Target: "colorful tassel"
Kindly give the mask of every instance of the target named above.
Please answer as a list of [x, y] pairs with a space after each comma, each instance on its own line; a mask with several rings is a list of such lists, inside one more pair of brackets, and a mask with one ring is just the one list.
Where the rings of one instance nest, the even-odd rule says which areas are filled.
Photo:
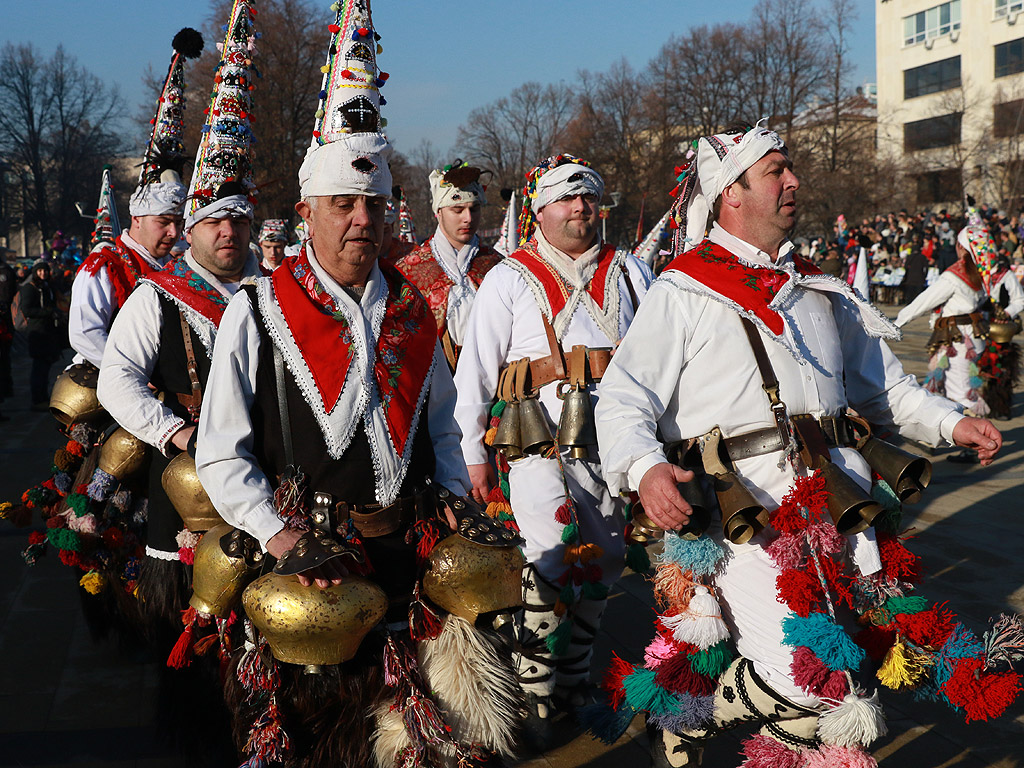
[[856, 745], [868, 745], [888, 732], [884, 714], [878, 700], [878, 692], [874, 691], [870, 697], [859, 696], [854, 693], [848, 694], [838, 706], [826, 712], [819, 717], [817, 728], [817, 734], [825, 744], [844, 747], [852, 747]]
[[832, 670], [857, 670], [865, 656], [864, 650], [855, 644], [843, 628], [835, 624], [825, 613], [812, 613], [805, 618], [792, 614], [784, 618], [782, 626], [786, 643], [791, 646], [806, 646], [824, 663]]
[[672, 631], [674, 639], [705, 649], [730, 637], [729, 631], [722, 618], [720, 606], [715, 598], [705, 586], [697, 585], [686, 611], [674, 616], [660, 616], [660, 622]]
[[883, 663], [877, 673], [877, 677], [882, 684], [894, 690], [905, 690], [913, 687], [918, 683], [932, 663], [931, 659], [927, 655], [914, 652], [907, 647], [902, 638], [898, 638], [896, 642], [889, 650]]
[[767, 736], [758, 734], [747, 739], [742, 743], [741, 753], [745, 758], [740, 768], [803, 768], [803, 750], [793, 751], [778, 741]]

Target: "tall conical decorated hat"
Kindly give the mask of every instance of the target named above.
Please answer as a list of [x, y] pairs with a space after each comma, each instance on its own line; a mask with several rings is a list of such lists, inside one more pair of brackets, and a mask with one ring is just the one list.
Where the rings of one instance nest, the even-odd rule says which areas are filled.
[[399, 203], [398, 224], [399, 222], [399, 239], [404, 242], [417, 244], [416, 229], [412, 214], [407, 201], [403, 193], [400, 198]]
[[181, 178], [184, 165], [187, 158], [183, 142], [185, 99], [184, 63], [186, 58], [196, 58], [202, 53], [204, 42], [200, 33], [190, 28], [184, 28], [177, 33], [172, 41], [174, 52], [158, 102], [155, 117], [151, 122], [153, 128], [145, 153], [138, 185], [130, 200], [129, 210], [132, 216], [181, 214], [187, 191]]
[[90, 246], [91, 250], [106, 244], [113, 244], [120, 233], [121, 229], [118, 219], [111, 178], [111, 165], [104, 165], [102, 175], [101, 188]]
[[[518, 224], [515, 194], [514, 190], [507, 190], [508, 200], [498, 240], [493, 247], [499, 253], [506, 256], [515, 251], [518, 246]], [[503, 198], [506, 190], [502, 190]]]
[[205, 218], [254, 217], [256, 187], [252, 177], [252, 145], [255, 141], [251, 125], [255, 80], [259, 75], [252, 62], [256, 52], [255, 10], [251, 0], [235, 0], [228, 23], [224, 28], [226, 33], [225, 41], [217, 46], [221, 56], [214, 79], [214, 84], [188, 193], [185, 227], [186, 231]]
[[312, 141], [298, 174], [302, 197], [355, 194], [387, 197], [391, 196], [392, 180], [388, 162], [392, 147], [380, 132], [387, 122], [380, 117], [380, 107], [386, 102], [379, 92], [389, 76], [377, 69], [376, 56], [382, 49], [372, 23], [369, 0], [339, 0], [330, 7], [337, 12], [335, 21], [327, 27], [331, 36], [326, 65], [321, 68], [324, 73], [314, 125]]

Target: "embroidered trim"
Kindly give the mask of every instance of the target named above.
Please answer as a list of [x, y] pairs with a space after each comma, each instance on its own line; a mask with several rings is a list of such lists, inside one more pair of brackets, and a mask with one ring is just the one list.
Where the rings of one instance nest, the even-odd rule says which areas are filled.
[[172, 436], [183, 427], [187, 424], [185, 421], [179, 417], [175, 417], [175, 420], [172, 425], [168, 426], [158, 439], [156, 447], [163, 453], [166, 446]]
[[155, 549], [147, 545], [145, 551], [146, 556], [165, 561], [180, 561], [180, 557], [177, 551], [172, 552]]
[[151, 286], [176, 305], [191, 328], [196, 334], [203, 346], [208, 358], [212, 360], [213, 349], [218, 325], [179, 298], [148, 278], [143, 278], [140, 282]]

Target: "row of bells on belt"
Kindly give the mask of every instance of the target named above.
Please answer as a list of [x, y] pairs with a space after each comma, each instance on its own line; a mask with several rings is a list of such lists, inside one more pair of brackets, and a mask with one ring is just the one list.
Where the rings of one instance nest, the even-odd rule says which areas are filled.
[[[495, 449], [502, 452], [508, 461], [520, 459], [527, 455], [542, 455], [555, 444], [549, 427], [547, 417], [537, 396], [508, 402], [501, 416], [493, 443]], [[597, 445], [597, 440], [592, 399], [586, 387], [571, 386], [563, 394], [560, 390], [558, 396], [563, 402], [558, 431], [559, 444], [568, 449], [570, 458], [587, 459], [588, 447]]]
[[[893, 491], [901, 503], [913, 504], [919, 501], [932, 476], [932, 467], [929, 461], [872, 436], [867, 438], [859, 451], [873, 471], [878, 474]], [[869, 528], [883, 510], [882, 506], [843, 470], [830, 461], [824, 461], [820, 468], [827, 492], [827, 507], [831, 518], [838, 531], [844, 535], [856, 534]], [[768, 512], [733, 471], [713, 475], [713, 486], [722, 517], [724, 534], [735, 544], [745, 543], [762, 530], [768, 521]], [[710, 525], [710, 512], [697, 479], [679, 485], [680, 493], [693, 509], [690, 522], [679, 534], [686, 538], [696, 538]], [[660, 537], [665, 533], [650, 519], [639, 505], [635, 504], [630, 539], [641, 544]]]

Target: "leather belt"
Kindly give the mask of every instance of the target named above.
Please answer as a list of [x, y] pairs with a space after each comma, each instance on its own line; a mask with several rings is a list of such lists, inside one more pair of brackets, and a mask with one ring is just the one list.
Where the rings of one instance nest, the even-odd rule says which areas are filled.
[[410, 496], [402, 497], [386, 507], [378, 504], [360, 505], [351, 505], [346, 502], [338, 502], [335, 508], [337, 512], [339, 524], [348, 519], [352, 520], [356, 528], [363, 537], [374, 538], [388, 535], [413, 524], [416, 519], [417, 510], [423, 507], [427, 496], [427, 491]]
[[[730, 437], [724, 438], [723, 443], [730, 460], [735, 461], [776, 452], [788, 448], [789, 441], [782, 438], [778, 429], [773, 426]], [[845, 416], [824, 416], [817, 420], [828, 447], [847, 447], [856, 443], [857, 439], [850, 422]]]
[[[561, 360], [552, 355], [535, 360], [531, 360], [529, 364], [531, 389], [535, 392], [539, 391], [542, 387], [553, 382], [565, 379], [564, 365]], [[611, 348], [587, 348], [588, 381], [597, 383], [601, 380], [611, 360], [612, 352]], [[559, 368], [562, 372], [559, 376]]]
[[981, 313], [971, 313], [952, 316], [947, 316], [939, 318], [936, 322], [936, 327], [940, 327], [944, 328], [956, 325], [974, 325], [982, 319]]

